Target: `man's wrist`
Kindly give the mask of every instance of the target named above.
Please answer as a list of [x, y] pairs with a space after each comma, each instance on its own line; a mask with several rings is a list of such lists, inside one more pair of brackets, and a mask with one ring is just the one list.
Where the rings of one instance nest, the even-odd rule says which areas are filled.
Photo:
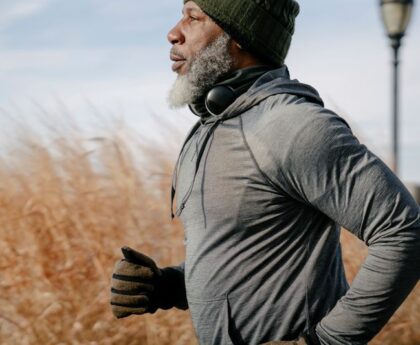
[[155, 296], [157, 305], [157, 309], [158, 308], [166, 310], [174, 307], [185, 310], [188, 309], [185, 286], [184, 277], [183, 273], [173, 267], [165, 267], [161, 268], [162, 276], [160, 277], [156, 287]]

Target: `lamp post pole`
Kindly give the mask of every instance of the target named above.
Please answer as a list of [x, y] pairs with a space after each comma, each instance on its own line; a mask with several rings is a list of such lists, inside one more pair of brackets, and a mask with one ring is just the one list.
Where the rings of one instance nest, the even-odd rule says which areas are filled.
[[414, 4], [414, 0], [380, 0], [381, 11], [384, 24], [388, 36], [391, 40], [391, 44], [393, 51], [393, 109], [392, 132], [392, 156], [391, 167], [397, 176], [399, 172], [399, 63], [399, 50], [401, 45], [401, 41], [404, 36], [411, 17], [412, 9]]
[[400, 39], [396, 39], [392, 41], [393, 54], [393, 115], [393, 119], [392, 148], [392, 169], [397, 176], [399, 172], [399, 49], [401, 45]]

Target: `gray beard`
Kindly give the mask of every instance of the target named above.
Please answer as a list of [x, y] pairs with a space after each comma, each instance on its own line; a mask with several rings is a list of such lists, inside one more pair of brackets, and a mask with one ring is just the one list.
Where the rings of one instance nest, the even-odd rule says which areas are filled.
[[199, 52], [196, 56], [191, 59], [189, 69], [185, 75], [179, 75], [173, 85], [169, 93], [167, 100], [170, 107], [174, 109], [180, 108], [186, 105], [195, 103], [214, 85], [219, 78], [230, 71], [233, 65], [233, 59], [229, 51], [230, 36], [223, 32], [220, 36]]

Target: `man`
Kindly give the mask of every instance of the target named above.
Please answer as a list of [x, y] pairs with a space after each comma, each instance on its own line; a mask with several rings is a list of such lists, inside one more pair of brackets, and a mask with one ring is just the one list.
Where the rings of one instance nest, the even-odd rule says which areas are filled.
[[[129, 248], [123, 248], [124, 259], [117, 263], [113, 274], [111, 303], [113, 312], [118, 319], [133, 314], [153, 313], [158, 309], [189, 308], [198, 339], [203, 345], [236, 344], [365, 344], [377, 334], [414, 287], [419, 279], [420, 221], [419, 207], [399, 180], [381, 161], [356, 139], [344, 120], [323, 106], [321, 98], [313, 88], [290, 79], [284, 61], [290, 44], [299, 7], [294, 0], [188, 0], [184, 2], [183, 17], [168, 34], [174, 71], [179, 74], [168, 99], [173, 107], [188, 106], [200, 118], [186, 139], [175, 169], [172, 198], [176, 198], [176, 214], [184, 224], [186, 243], [186, 261], [183, 265], [160, 269], [152, 259]], [[369, 255], [349, 288], [345, 278], [339, 240], [341, 225], [369, 245]]]

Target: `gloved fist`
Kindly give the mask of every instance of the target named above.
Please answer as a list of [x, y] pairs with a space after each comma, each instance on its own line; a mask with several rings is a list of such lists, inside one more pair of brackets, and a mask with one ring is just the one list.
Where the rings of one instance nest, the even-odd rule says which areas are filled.
[[126, 317], [132, 314], [140, 315], [147, 313], [154, 313], [158, 307], [156, 299], [156, 291], [159, 286], [162, 272], [151, 258], [128, 247], [122, 247], [122, 252], [125, 258], [116, 263], [112, 277], [111, 290], [111, 302], [113, 314], [118, 318]]
[[140, 315], [147, 313], [154, 313], [158, 308], [166, 310], [175, 307], [184, 310], [188, 309], [183, 269], [178, 266], [159, 269], [153, 259], [128, 247], [123, 247], [122, 251], [124, 258], [117, 263], [113, 272], [111, 288], [111, 302], [113, 314], [118, 318], [126, 317], [132, 314]]

